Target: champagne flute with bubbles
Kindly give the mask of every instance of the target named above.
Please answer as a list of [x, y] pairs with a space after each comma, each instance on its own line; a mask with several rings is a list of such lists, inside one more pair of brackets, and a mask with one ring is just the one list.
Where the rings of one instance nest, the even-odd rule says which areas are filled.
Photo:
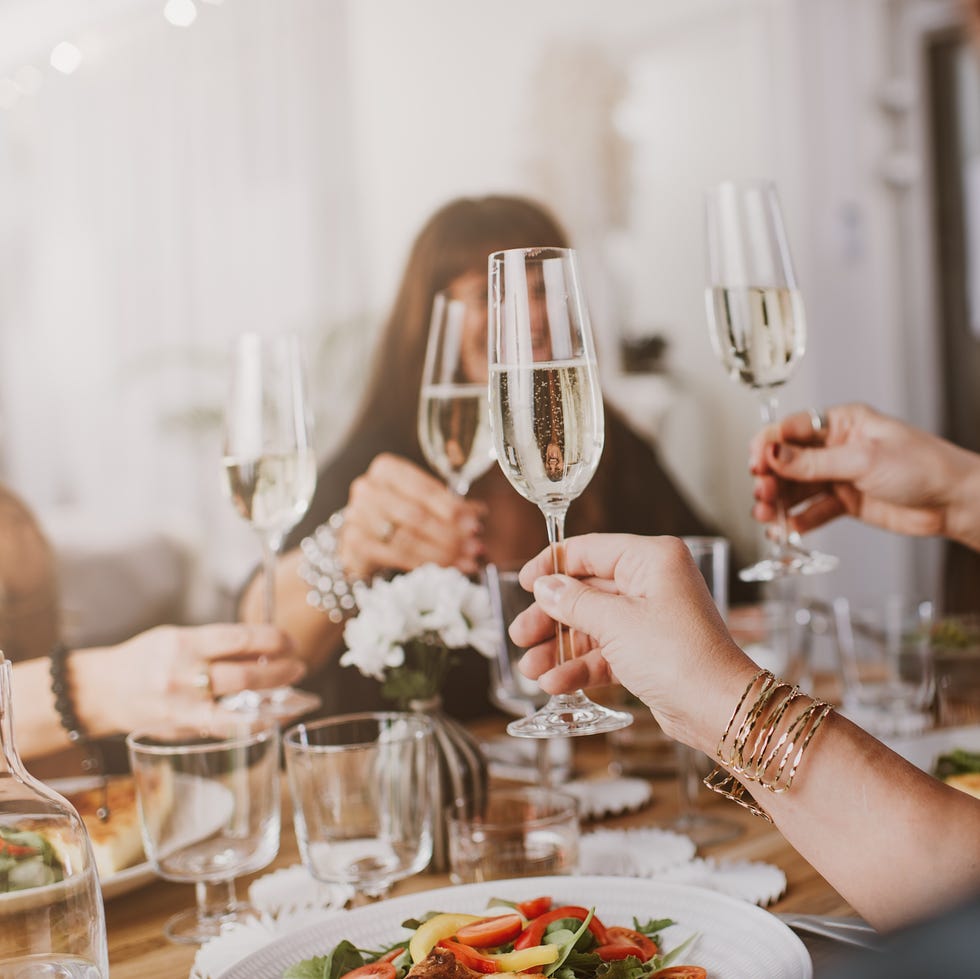
[[[565, 572], [564, 523], [569, 504], [582, 493], [595, 472], [605, 440], [603, 406], [593, 341], [574, 250], [558, 248], [510, 249], [489, 255], [489, 383], [492, 433], [497, 460], [508, 480], [520, 494], [538, 506], [546, 521], [555, 574]], [[624, 727], [633, 721], [629, 714], [594, 703], [581, 690], [568, 695], [553, 696], [536, 713], [508, 724], [510, 735], [541, 738], [601, 733]], [[573, 657], [573, 634], [560, 624], [555, 624], [559, 663]]]
[[[226, 492], [240, 516], [251, 524], [261, 542], [263, 559], [264, 620], [275, 623], [275, 565], [287, 534], [298, 522], [310, 505], [316, 483], [316, 461], [311, 439], [312, 423], [305, 389], [299, 340], [292, 334], [264, 337], [255, 333], [244, 333], [234, 343], [229, 397], [225, 415], [223, 457]], [[221, 701], [232, 709], [269, 712], [285, 717], [308, 712], [321, 704], [318, 696], [288, 687], [262, 691], [243, 691]]]
[[494, 463], [487, 401], [486, 306], [452, 298], [445, 292], [439, 292], [434, 298], [419, 401], [418, 436], [423, 453], [430, 466], [444, 479], [450, 489], [459, 496], [465, 496], [471, 484]]
[[[731, 379], [757, 392], [764, 425], [777, 420], [777, 391], [789, 378], [805, 352], [806, 332], [804, 305], [797, 282], [775, 185], [766, 181], [726, 182], [709, 191], [706, 197], [706, 221], [709, 281], [706, 297], [707, 315], [712, 345]], [[789, 531], [781, 502], [777, 518], [767, 537], [770, 553], [757, 563], [740, 571], [742, 580], [771, 580], [789, 575], [823, 573], [833, 570], [839, 561], [833, 556], [801, 548], [798, 535]]]

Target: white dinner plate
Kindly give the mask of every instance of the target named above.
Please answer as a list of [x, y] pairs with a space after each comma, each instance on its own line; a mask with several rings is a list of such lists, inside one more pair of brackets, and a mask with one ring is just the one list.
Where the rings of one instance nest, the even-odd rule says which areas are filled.
[[529, 878], [472, 884], [421, 892], [363, 907], [293, 932], [254, 952], [220, 975], [219, 979], [280, 979], [285, 968], [305, 958], [326, 953], [345, 938], [361, 948], [381, 947], [408, 936], [401, 926], [404, 920], [432, 911], [482, 913], [491, 897], [520, 900], [547, 894], [557, 903], [593, 906], [605, 925], [631, 926], [634, 915], [642, 921], [668, 917], [677, 922], [662, 932], [667, 951], [696, 933], [697, 938], [674, 964], [695, 964], [706, 968], [711, 979], [811, 979], [813, 965], [804, 945], [789, 928], [763, 909], [714, 892], [689, 886], [638, 879], [570, 876]]
[[935, 764], [939, 756], [955, 749], [962, 749], [973, 752], [980, 752], [980, 725], [952, 728], [942, 728], [930, 731], [915, 736], [883, 738], [884, 743], [913, 764], [931, 774], [935, 769]]

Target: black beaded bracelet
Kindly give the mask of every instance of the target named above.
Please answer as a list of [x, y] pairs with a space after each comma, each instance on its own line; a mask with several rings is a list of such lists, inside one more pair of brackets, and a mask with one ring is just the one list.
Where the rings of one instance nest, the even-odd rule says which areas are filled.
[[54, 696], [54, 704], [62, 726], [71, 742], [83, 748], [84, 752], [82, 767], [87, 774], [101, 778], [102, 804], [97, 811], [98, 818], [104, 821], [109, 817], [107, 783], [104, 771], [104, 762], [101, 750], [97, 744], [90, 740], [81, 723], [76, 712], [70, 684], [66, 674], [66, 665], [70, 650], [60, 641], [51, 650], [49, 656], [49, 665], [51, 680], [51, 689]]

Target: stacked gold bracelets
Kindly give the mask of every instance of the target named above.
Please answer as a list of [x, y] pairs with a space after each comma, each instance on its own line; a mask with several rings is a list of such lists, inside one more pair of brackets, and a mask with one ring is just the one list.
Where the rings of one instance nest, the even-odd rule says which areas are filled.
[[774, 793], [783, 792], [790, 788], [805, 751], [817, 730], [831, 710], [831, 706], [802, 695], [798, 687], [778, 680], [768, 671], [762, 670], [752, 678], [738, 703], [718, 745], [716, 755], [721, 764], [703, 779], [706, 786], [770, 821], [770, 817], [747, 792], [745, 782], [753, 782]]

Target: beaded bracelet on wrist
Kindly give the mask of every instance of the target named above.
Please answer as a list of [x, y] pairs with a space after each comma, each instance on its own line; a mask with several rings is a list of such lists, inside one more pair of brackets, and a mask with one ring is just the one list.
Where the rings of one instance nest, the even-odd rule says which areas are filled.
[[344, 509], [335, 513], [311, 535], [303, 539], [300, 546], [303, 557], [298, 572], [303, 581], [311, 587], [305, 598], [308, 604], [324, 612], [332, 622], [339, 624], [357, 610], [357, 604], [353, 594], [352, 585], [338, 553], [338, 535], [344, 523]]
[[98, 745], [90, 739], [77, 715], [69, 681], [67, 675], [67, 660], [70, 652], [64, 644], [59, 642], [51, 650], [49, 656], [49, 667], [54, 705], [62, 727], [65, 731], [69, 740], [83, 749], [84, 755], [82, 762], [83, 769], [86, 774], [101, 778], [102, 803], [97, 812], [98, 817], [104, 821], [109, 817], [107, 786], [102, 753]]

